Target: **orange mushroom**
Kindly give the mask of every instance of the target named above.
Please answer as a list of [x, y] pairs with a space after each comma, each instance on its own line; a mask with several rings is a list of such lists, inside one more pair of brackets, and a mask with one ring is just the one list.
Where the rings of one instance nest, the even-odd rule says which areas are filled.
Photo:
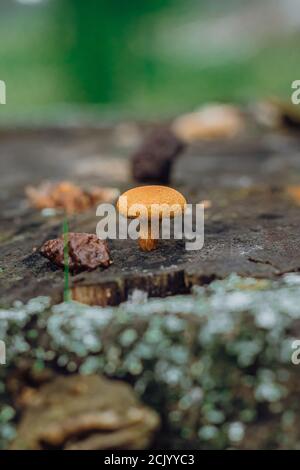
[[151, 251], [157, 248], [159, 235], [159, 231], [155, 231], [153, 222], [157, 226], [161, 220], [167, 217], [172, 218], [179, 216], [185, 211], [186, 201], [182, 194], [171, 187], [152, 185], [133, 188], [125, 192], [119, 199], [117, 205], [118, 210], [121, 215], [127, 218], [132, 219], [138, 218], [140, 221], [139, 244], [141, 251]]

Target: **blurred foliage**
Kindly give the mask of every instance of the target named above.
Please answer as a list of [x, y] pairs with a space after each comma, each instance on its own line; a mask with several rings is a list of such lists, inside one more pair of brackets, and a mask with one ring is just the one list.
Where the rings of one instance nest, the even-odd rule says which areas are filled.
[[[291, 82], [297, 78], [299, 58], [299, 34], [292, 28], [290, 34], [267, 35], [249, 51], [251, 36], [246, 41], [240, 40], [238, 29], [234, 42], [226, 41], [226, 33], [222, 50], [222, 34], [231, 28], [231, 23], [226, 20], [230, 15], [239, 15], [247, 3], [243, 0], [231, 0], [226, 3], [190, 0], [157, 0], [153, 1], [127, 0], [93, 0], [86, 2], [79, 0], [22, 0], [16, 1], [2, 0], [0, 22], [0, 78], [6, 80], [8, 92], [7, 106], [0, 109], [0, 120], [33, 115], [38, 110], [39, 116], [76, 111], [70, 106], [75, 104], [77, 109], [93, 108], [111, 112], [122, 112], [134, 115], [166, 115], [193, 107], [210, 100], [245, 101], [268, 95], [289, 96]], [[214, 30], [217, 24], [216, 40], [220, 29], [219, 46], [214, 48]], [[257, 33], [253, 27], [253, 42]], [[205, 36], [206, 26], [209, 34]]]

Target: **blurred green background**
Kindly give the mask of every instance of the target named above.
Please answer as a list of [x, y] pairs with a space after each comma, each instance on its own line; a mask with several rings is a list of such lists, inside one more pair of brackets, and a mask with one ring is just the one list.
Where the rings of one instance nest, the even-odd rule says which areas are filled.
[[167, 116], [196, 107], [206, 101], [234, 101], [245, 102], [273, 95], [289, 98], [292, 81], [300, 78], [300, 2], [296, 0], [188, 0], [0, 0], [0, 79], [5, 80], [7, 87], [7, 106], [0, 106], [0, 122], [58, 120], [69, 120], [98, 116], [122, 117], [126, 116], [147, 117]]

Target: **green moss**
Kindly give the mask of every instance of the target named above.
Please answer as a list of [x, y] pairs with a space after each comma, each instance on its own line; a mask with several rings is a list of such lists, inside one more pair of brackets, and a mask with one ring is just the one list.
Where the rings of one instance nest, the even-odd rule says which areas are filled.
[[[206, 287], [195, 288], [192, 295], [153, 299], [141, 304], [127, 302], [117, 307], [91, 307], [72, 302], [64, 303], [51, 308], [47, 298], [32, 299], [28, 304], [17, 303], [10, 310], [0, 310], [0, 338], [5, 339], [7, 348], [7, 365], [0, 370], [3, 406], [11, 406], [10, 399], [5, 390], [5, 380], [10, 371], [18, 367], [20, 358], [29, 358], [37, 369], [45, 367], [59, 368], [64, 373], [102, 373], [115, 378], [122, 378], [132, 383], [143, 400], [158, 410], [164, 421], [164, 446], [176, 447], [193, 446], [197, 448], [238, 448], [247, 446], [247, 434], [252, 425], [261, 426], [271, 421], [274, 431], [265, 434], [264, 438], [258, 437], [257, 447], [300, 447], [300, 438], [297, 432], [287, 432], [286, 428], [291, 421], [299, 424], [300, 415], [296, 388], [297, 368], [291, 364], [293, 328], [300, 315], [298, 306], [300, 302], [299, 275], [290, 274], [277, 281], [257, 281], [253, 279], [243, 279], [233, 275], [223, 281], [215, 281]], [[13, 430], [14, 414], [2, 419], [0, 410], [0, 439], [2, 447], [6, 445], [9, 425]]]

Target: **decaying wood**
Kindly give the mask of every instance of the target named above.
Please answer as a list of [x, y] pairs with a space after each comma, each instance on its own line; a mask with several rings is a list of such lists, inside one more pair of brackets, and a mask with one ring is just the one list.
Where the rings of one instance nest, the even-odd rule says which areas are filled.
[[138, 449], [148, 447], [152, 440], [154, 432], [159, 428], [160, 420], [157, 413], [139, 402], [130, 386], [121, 381], [110, 381], [98, 375], [81, 376], [76, 374], [68, 377], [57, 377], [51, 382], [36, 390], [23, 415], [16, 438], [12, 445], [12, 449], [20, 450], [63, 449], [70, 450], [92, 449], [97, 450], [104, 449], [129, 448]]
[[[190, 202], [211, 201], [206, 211], [204, 248], [199, 251], [186, 251], [183, 241], [165, 240], [160, 242], [159, 249], [154, 252], [142, 253], [134, 240], [115, 240], [109, 242], [113, 263], [108, 269], [79, 274], [71, 277], [72, 294], [75, 300], [91, 304], [114, 305], [126, 299], [135, 288], [146, 290], [150, 296], [162, 296], [188, 291], [193, 284], [200, 284], [235, 272], [244, 276], [272, 278], [286, 272], [300, 271], [300, 211], [297, 200], [289, 195], [286, 187], [300, 183], [300, 164], [299, 139], [295, 136], [268, 134], [264, 135], [250, 135], [242, 140], [208, 143], [191, 146], [179, 158], [173, 167], [170, 185], [180, 190]], [[53, 130], [13, 132], [0, 132], [1, 227], [0, 232], [0, 286], [1, 305], [11, 304], [15, 300], [25, 300], [38, 295], [50, 295], [55, 303], [62, 299], [64, 281], [62, 270], [56, 268], [35, 251], [47, 240], [61, 235], [63, 215], [47, 217], [28, 206], [24, 194], [24, 187], [29, 184], [36, 184], [45, 179], [67, 179], [84, 184], [93, 184], [116, 187], [123, 191], [136, 184], [129, 178], [129, 156], [136, 147], [138, 138], [144, 131], [143, 127], [133, 126], [126, 141], [118, 128]], [[93, 210], [69, 218], [70, 230], [94, 233], [99, 220]]]

